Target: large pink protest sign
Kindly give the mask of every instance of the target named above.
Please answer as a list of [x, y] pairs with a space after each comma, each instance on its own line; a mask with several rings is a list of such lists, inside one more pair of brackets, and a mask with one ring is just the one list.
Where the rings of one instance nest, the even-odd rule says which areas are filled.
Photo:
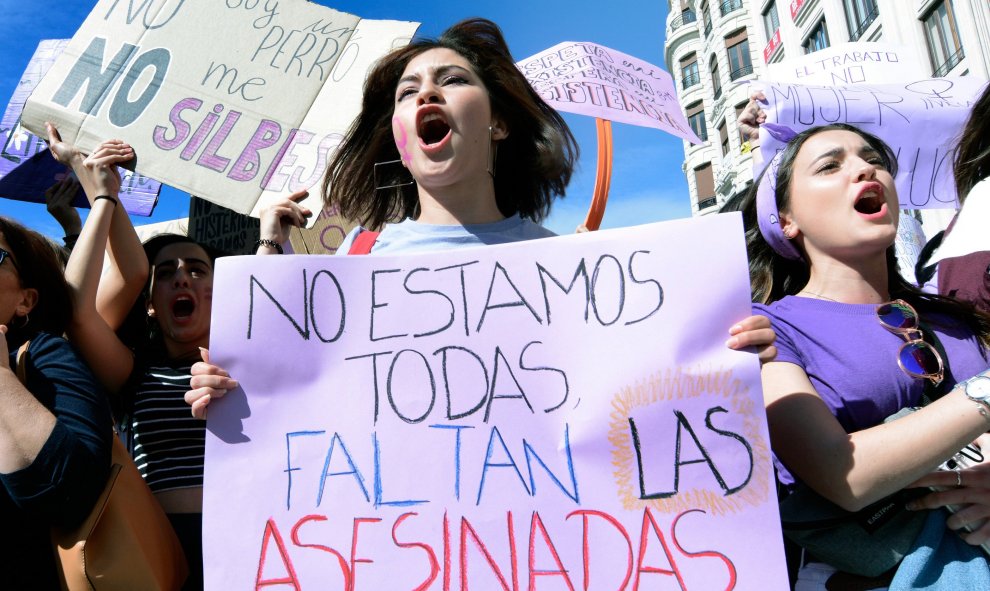
[[[950, 208], [958, 207], [953, 175], [953, 151], [974, 103], [988, 82], [967, 76], [958, 78], [936, 78], [898, 84], [860, 84], [852, 86], [813, 86], [797, 84], [765, 83], [767, 122], [785, 126], [797, 132], [813, 127], [834, 123], [847, 123], [878, 136], [890, 145], [897, 159], [896, 185], [901, 209]], [[785, 145], [761, 127], [760, 134], [760, 147], [764, 162], [768, 162]]]
[[516, 64], [545, 101], [558, 110], [641, 126], [660, 129], [695, 144], [702, 143], [686, 121], [677, 99], [672, 77], [664, 70], [640, 59], [597, 44], [585, 42], [563, 42]]
[[[67, 173], [66, 168], [51, 157], [46, 142], [20, 126], [20, 115], [28, 97], [68, 44], [70, 40], [43, 40], [39, 44], [17, 86], [0, 122], [0, 197], [38, 202], [45, 202], [45, 191]], [[120, 169], [122, 180], [120, 198], [127, 211], [132, 214], [146, 216], [151, 215], [156, 203], [161, 186], [158, 182], [124, 169]], [[81, 189], [72, 204], [77, 207], [90, 207]]]
[[404, 589], [785, 589], [787, 582], [756, 354], [726, 349], [727, 328], [751, 313], [742, 227], [739, 215], [724, 215], [498, 246], [407, 256], [353, 256], [233, 257], [218, 261], [212, 334], [211, 357], [239, 380], [241, 386], [209, 406], [204, 503], [204, 560], [208, 590], [273, 588], [363, 590]]

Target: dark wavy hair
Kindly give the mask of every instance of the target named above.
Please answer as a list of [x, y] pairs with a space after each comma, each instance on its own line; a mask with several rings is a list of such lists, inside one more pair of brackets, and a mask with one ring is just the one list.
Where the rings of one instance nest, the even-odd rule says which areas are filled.
[[[498, 209], [505, 217], [517, 214], [537, 222], [548, 216], [553, 198], [563, 195], [572, 173], [579, 151], [576, 141], [562, 117], [537, 94], [516, 66], [498, 26], [489, 20], [473, 18], [455, 24], [436, 39], [415, 39], [411, 44], [393, 51], [379, 60], [366, 79], [361, 112], [349, 130], [329, 164], [322, 185], [326, 207], [338, 206], [345, 217], [359, 221], [367, 227], [377, 228], [389, 221], [417, 216], [419, 208], [417, 187], [413, 184], [376, 190], [374, 163], [399, 160], [400, 156], [394, 142], [391, 125], [397, 84], [408, 63], [417, 56], [431, 49], [444, 48], [454, 51], [468, 60], [488, 90], [493, 114], [503, 121], [510, 133], [501, 142], [496, 158], [495, 192]], [[378, 183], [383, 186], [408, 182], [408, 173], [403, 169], [394, 173], [379, 171]]]
[[0, 229], [17, 264], [17, 271], [22, 287], [36, 289], [38, 293], [37, 303], [28, 316], [27, 322], [20, 326], [16, 322], [9, 325], [6, 337], [8, 350], [12, 351], [26, 341], [43, 332], [62, 337], [72, 318], [72, 304], [71, 293], [65, 280], [64, 271], [53, 244], [42, 235], [9, 218], [0, 216]]
[[[117, 331], [117, 335], [124, 344], [142, 356], [153, 359], [166, 359], [167, 354], [158, 322], [147, 315], [147, 309], [153, 277], [153, 271], [148, 278], [144, 289], [132, 307], [125, 320]], [[217, 258], [228, 254], [184, 235], [167, 233], [153, 236], [142, 244], [149, 265], [153, 265], [158, 253], [166, 247], [174, 244], [187, 243], [198, 246], [204, 250], [209, 258], [212, 267]]]
[[988, 84], [980, 97], [973, 106], [971, 113], [963, 130], [961, 138], [955, 149], [954, 158], [954, 178], [959, 201], [961, 205], [972, 188], [980, 181], [990, 176], [990, 84]]
[[[767, 168], [754, 181], [742, 204], [742, 208], [750, 270], [752, 301], [768, 304], [801, 291], [810, 279], [807, 261], [787, 259], [774, 251], [761, 234], [757, 220], [756, 197], [759, 184]], [[899, 273], [895, 248], [892, 243], [886, 250], [888, 288], [892, 299], [900, 298], [908, 302], [921, 314], [931, 313], [945, 315], [963, 323], [978, 336], [984, 347], [990, 346], [990, 316], [965, 303], [952, 298], [925, 293], [904, 279]], [[881, 156], [884, 167], [896, 177], [897, 165], [896, 156], [884, 140], [848, 124], [838, 123], [808, 129], [800, 133], [788, 143], [781, 156], [775, 195], [779, 212], [788, 211], [793, 190], [801, 190], [792, 186], [794, 162], [802, 146], [809, 138], [822, 132], [839, 130], [857, 133]]]

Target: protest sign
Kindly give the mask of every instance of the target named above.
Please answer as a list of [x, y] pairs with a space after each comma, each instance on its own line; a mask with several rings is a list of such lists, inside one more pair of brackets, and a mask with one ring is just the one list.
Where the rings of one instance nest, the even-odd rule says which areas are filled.
[[[65, 166], [56, 162], [49, 152], [47, 143], [41, 138], [25, 130], [20, 123], [21, 114], [26, 100], [67, 45], [70, 40], [43, 40], [39, 44], [17, 86], [0, 122], [0, 197], [44, 203], [46, 190], [69, 173]], [[158, 182], [125, 169], [120, 169], [121, 179], [120, 201], [128, 212], [135, 215], [149, 216], [154, 209], [161, 186]], [[89, 203], [81, 187], [73, 202], [73, 206], [89, 208]]]
[[254, 254], [257, 248], [257, 242], [260, 237], [260, 224], [259, 220], [212, 203], [192, 195], [190, 202], [189, 217], [189, 236], [199, 243], [208, 245], [227, 254]]
[[[255, 213], [266, 202], [320, 182], [328, 157], [359, 110], [364, 73], [378, 56], [409, 41], [417, 23], [366, 20], [303, 0], [100, 0], [29, 100], [22, 115], [25, 126], [38, 133], [47, 119], [58, 122], [63, 138], [89, 151], [108, 137], [119, 137], [135, 147], [137, 169], [147, 175], [240, 213]], [[306, 206], [315, 211], [321, 208], [319, 191], [314, 191]]]
[[664, 70], [637, 58], [597, 44], [585, 42], [564, 42], [526, 59], [519, 61], [517, 65], [541, 97], [557, 110], [595, 117], [607, 120], [660, 129], [695, 144], [702, 142], [690, 128], [677, 100], [672, 77]]
[[877, 42], [854, 42], [840, 44], [780, 62], [767, 65], [766, 79], [775, 82], [825, 86], [861, 84], [889, 84], [916, 79], [921, 71], [925, 71], [915, 51], [907, 46]]
[[334, 254], [347, 235], [357, 224], [341, 216], [338, 206], [321, 209], [314, 226], [305, 228], [294, 228], [290, 233], [290, 243], [295, 253], [306, 254]]
[[[956, 207], [957, 201], [952, 172], [952, 153], [973, 104], [988, 82], [969, 76], [958, 78], [934, 78], [899, 84], [840, 86], [816, 86], [770, 83], [765, 85], [767, 122], [783, 125], [797, 132], [810, 128], [837, 122], [848, 123], [879, 137], [890, 145], [897, 159], [896, 185], [901, 209], [947, 208]], [[760, 150], [765, 163], [785, 145], [760, 126]]]
[[727, 327], [752, 313], [741, 217], [729, 214], [505, 245], [404, 256], [230, 257], [217, 262], [213, 326], [210, 359], [229, 370], [240, 386], [209, 406], [204, 497], [204, 556], [208, 589], [261, 588], [280, 584], [298, 589], [521, 589], [616, 589], [784, 589], [787, 584], [757, 356], [725, 347]]

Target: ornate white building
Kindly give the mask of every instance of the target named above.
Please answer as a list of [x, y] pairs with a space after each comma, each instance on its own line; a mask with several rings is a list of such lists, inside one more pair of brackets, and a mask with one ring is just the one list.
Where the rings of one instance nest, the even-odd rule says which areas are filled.
[[990, 72], [990, 0], [668, 0], [669, 14], [666, 25], [665, 61], [677, 84], [680, 100], [690, 124], [705, 142], [697, 146], [684, 142], [685, 158], [683, 165], [689, 187], [694, 215], [716, 212], [726, 201], [752, 184], [752, 159], [736, 125], [737, 112], [749, 101], [745, 81], [763, 76], [766, 65], [849, 41], [880, 41], [913, 47], [919, 56], [927, 56], [927, 70], [918, 77], [974, 75], [987, 79]]

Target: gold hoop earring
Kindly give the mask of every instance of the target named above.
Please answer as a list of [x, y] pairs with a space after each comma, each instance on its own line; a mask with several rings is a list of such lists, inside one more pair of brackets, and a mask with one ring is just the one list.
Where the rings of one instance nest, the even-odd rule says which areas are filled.
[[29, 317], [29, 313], [24, 314], [26, 315], [18, 317], [24, 321], [20, 325], [16, 325], [11, 322], [11, 327], [17, 329], [24, 329], [28, 325], [30, 321]]

